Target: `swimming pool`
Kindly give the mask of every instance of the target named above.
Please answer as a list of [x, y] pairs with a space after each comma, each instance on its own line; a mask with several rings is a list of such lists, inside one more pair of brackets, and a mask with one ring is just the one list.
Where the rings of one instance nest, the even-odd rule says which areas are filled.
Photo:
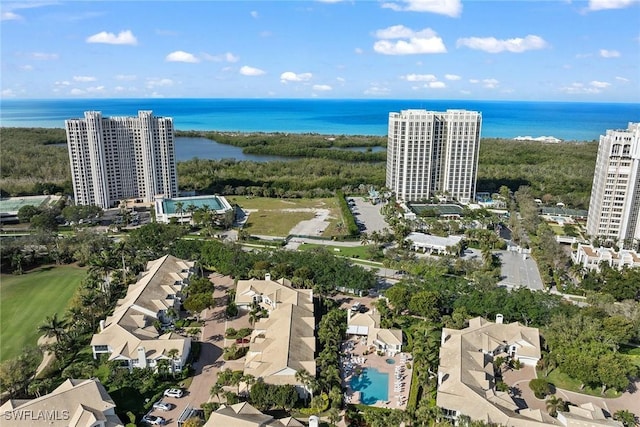
[[374, 404], [378, 401], [388, 401], [388, 394], [389, 374], [381, 372], [373, 368], [365, 368], [360, 376], [353, 376], [350, 383], [351, 388], [355, 391], [361, 391], [361, 403], [368, 405]]

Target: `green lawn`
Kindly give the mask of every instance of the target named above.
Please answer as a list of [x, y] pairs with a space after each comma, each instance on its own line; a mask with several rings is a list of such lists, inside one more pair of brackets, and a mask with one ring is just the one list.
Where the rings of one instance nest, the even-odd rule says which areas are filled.
[[38, 326], [42, 324], [46, 317], [57, 313], [61, 317], [69, 301], [85, 274], [85, 270], [77, 267], [67, 266], [48, 266], [20, 275], [0, 275], [0, 361], [12, 358], [20, 354], [23, 348], [36, 345], [39, 335], [37, 331]]
[[[583, 394], [602, 397], [601, 390], [599, 387], [593, 388], [586, 386], [582, 389], [580, 389], [580, 381], [573, 379], [558, 369], [553, 369], [545, 379], [544, 375], [538, 370], [538, 377], [543, 378], [552, 383], [555, 387]], [[611, 398], [619, 397], [622, 394], [612, 389], [608, 389], [605, 393], [604, 397]]]
[[298, 250], [311, 250], [319, 247], [323, 247], [338, 256], [353, 258], [357, 258], [367, 260], [370, 258], [367, 246], [359, 246], [351, 247], [335, 246], [316, 244], [303, 243], [299, 246]]
[[292, 228], [300, 222], [304, 220], [310, 220], [316, 215], [312, 212], [291, 212], [272, 210], [259, 210], [261, 211], [251, 213], [245, 228], [250, 234], [286, 237]]

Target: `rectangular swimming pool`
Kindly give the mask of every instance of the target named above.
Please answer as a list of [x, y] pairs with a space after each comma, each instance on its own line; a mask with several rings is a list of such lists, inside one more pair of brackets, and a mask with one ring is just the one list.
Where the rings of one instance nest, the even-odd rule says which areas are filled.
[[373, 368], [365, 368], [359, 376], [353, 376], [350, 383], [352, 390], [361, 392], [361, 403], [368, 405], [372, 405], [379, 401], [388, 401], [388, 394], [389, 374], [381, 372]]

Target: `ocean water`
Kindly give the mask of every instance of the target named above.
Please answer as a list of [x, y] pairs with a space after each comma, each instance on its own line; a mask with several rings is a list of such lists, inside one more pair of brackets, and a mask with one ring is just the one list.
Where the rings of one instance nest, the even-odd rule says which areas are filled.
[[123, 116], [136, 115], [138, 110], [152, 110], [156, 115], [173, 117], [175, 128], [179, 130], [207, 130], [253, 132], [315, 133], [341, 135], [387, 135], [388, 113], [417, 108], [438, 111], [450, 109], [467, 109], [481, 112], [483, 116], [482, 137], [513, 138], [519, 136], [551, 136], [565, 140], [587, 141], [596, 140], [609, 129], [626, 128], [629, 121], [640, 121], [640, 104], [556, 102], [502, 101], [426, 100], [372, 100], [358, 99], [336, 100], [298, 99], [137, 99], [0, 100], [0, 127], [64, 127], [64, 119], [82, 117], [85, 110], [97, 110], [108, 116]]

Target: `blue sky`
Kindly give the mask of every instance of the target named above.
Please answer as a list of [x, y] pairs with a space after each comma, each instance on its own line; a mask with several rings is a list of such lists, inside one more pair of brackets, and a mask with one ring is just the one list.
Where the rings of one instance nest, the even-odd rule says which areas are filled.
[[1, 98], [140, 98], [149, 97], [266, 98], [358, 98], [516, 100], [615, 102], [640, 102], [640, 0], [531, 1], [388, 0], [350, 1], [319, 1], [147, 1], [1, 2]]

